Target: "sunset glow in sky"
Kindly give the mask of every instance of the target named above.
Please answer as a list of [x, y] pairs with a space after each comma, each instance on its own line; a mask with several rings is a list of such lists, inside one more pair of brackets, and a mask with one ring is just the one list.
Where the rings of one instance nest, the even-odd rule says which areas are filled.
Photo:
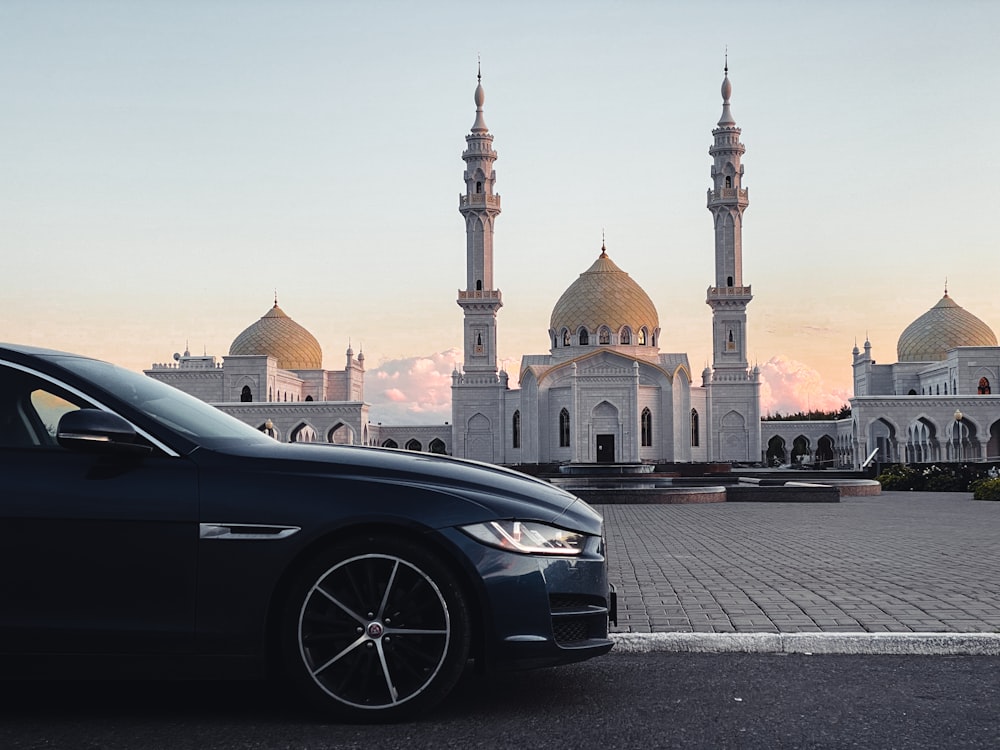
[[696, 383], [710, 356], [711, 315], [704, 294], [714, 278], [712, 220], [705, 206], [711, 162], [707, 152], [720, 114], [723, 55], [728, 45], [733, 111], [745, 144], [744, 279], [756, 297], [748, 308], [749, 352], [764, 373], [763, 411], [839, 408], [850, 392], [850, 349], [869, 335], [876, 360], [893, 363], [901, 330], [940, 299], [946, 282], [954, 300], [998, 331], [1000, 322], [994, 270], [1000, 257], [991, 196], [1000, 158], [989, 142], [1000, 113], [995, 35], [1000, 16], [997, 2], [513, 2], [497, 4], [219, 0], [105, 1], [5, 0], [0, 6], [0, 271], [4, 292], [0, 339], [95, 355], [138, 370], [183, 351], [224, 355], [235, 336], [270, 309], [275, 291], [285, 312], [318, 337], [327, 369], [342, 368], [347, 345], [366, 354], [366, 396], [378, 421], [438, 422], [450, 418], [450, 371], [461, 358], [462, 316], [454, 299], [464, 280], [465, 228], [457, 209], [480, 54], [503, 212], [496, 222], [495, 276], [505, 303], [499, 314], [499, 350], [514, 378], [522, 354], [547, 352], [549, 315], [558, 297], [600, 253], [602, 230], [611, 259], [645, 288], [660, 312], [662, 352], [688, 352]]

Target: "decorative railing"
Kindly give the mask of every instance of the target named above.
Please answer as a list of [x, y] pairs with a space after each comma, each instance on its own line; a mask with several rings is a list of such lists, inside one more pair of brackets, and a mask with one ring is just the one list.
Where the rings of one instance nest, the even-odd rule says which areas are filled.
[[477, 290], [469, 291], [459, 290], [458, 295], [458, 300], [474, 300], [478, 299], [493, 300], [501, 300], [501, 294], [500, 290]]
[[748, 189], [740, 188], [721, 188], [716, 190], [708, 189], [708, 201], [714, 200], [738, 198], [741, 200], [748, 200]]
[[467, 195], [459, 194], [460, 204], [460, 208], [469, 207], [483, 207], [500, 209], [501, 205], [500, 195], [489, 195], [485, 193], [475, 193]]
[[726, 287], [708, 287], [708, 297], [721, 297], [752, 296], [751, 290], [751, 286], [730, 286]]

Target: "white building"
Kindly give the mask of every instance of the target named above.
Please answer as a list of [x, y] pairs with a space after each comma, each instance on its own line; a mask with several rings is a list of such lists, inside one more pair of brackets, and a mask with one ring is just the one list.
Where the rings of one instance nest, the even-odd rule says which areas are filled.
[[466, 224], [466, 282], [457, 299], [464, 321], [464, 364], [452, 374], [452, 425], [405, 427], [371, 423], [364, 397], [364, 357], [348, 349], [344, 371], [322, 370], [322, 352], [314, 337], [276, 306], [237, 337], [225, 358], [177, 356], [174, 363], [154, 365], [147, 374], [195, 395], [282, 439], [372, 444], [441, 452], [497, 463], [755, 461], [761, 460], [759, 373], [747, 360], [747, 306], [753, 297], [742, 277], [742, 217], [749, 203], [741, 158], [745, 150], [730, 109], [731, 86], [727, 68], [722, 87], [723, 108], [709, 153], [713, 159], [707, 205], [714, 224], [715, 277], [705, 299], [712, 309], [713, 362], [695, 385], [686, 353], [661, 353], [662, 333], [655, 305], [638, 283], [612, 261], [604, 247], [590, 267], [557, 299], [549, 323], [550, 353], [523, 356], [518, 376], [520, 387], [512, 387], [508, 373], [497, 368], [497, 314], [504, 302], [494, 279], [494, 224], [501, 211], [500, 197], [495, 191], [497, 154], [484, 118], [482, 82], [475, 88], [476, 119], [466, 139], [464, 189], [458, 208]]
[[464, 317], [464, 367], [452, 375], [453, 454], [494, 463], [760, 461], [759, 372], [747, 367], [746, 308], [753, 295], [742, 279], [742, 215], [749, 202], [747, 190], [742, 187], [744, 147], [730, 109], [731, 85], [726, 74], [722, 87], [723, 109], [710, 152], [714, 159], [707, 205], [714, 219], [716, 277], [706, 296], [713, 311], [713, 367], [702, 374], [702, 386], [695, 387], [686, 353], [661, 353], [661, 330], [655, 305], [641, 287], [612, 261], [603, 245], [598, 259], [560, 296], [553, 309], [549, 327], [550, 353], [523, 356], [519, 372], [520, 388], [511, 388], [508, 374], [497, 369], [497, 314], [503, 303], [494, 279], [494, 224], [501, 211], [500, 197], [495, 191], [497, 154], [483, 115], [484, 94], [481, 82], [475, 91], [476, 115], [463, 155], [465, 191], [459, 197], [459, 210], [467, 223], [466, 285], [457, 295]]
[[874, 455], [881, 462], [919, 463], [1000, 460], [1000, 395], [991, 394], [993, 384], [1000, 382], [1000, 351], [995, 334], [984, 322], [955, 303], [946, 290], [942, 299], [903, 330], [897, 342], [897, 363], [878, 365], [872, 355], [872, 342], [865, 340], [862, 351], [855, 345], [852, 355], [854, 397], [850, 400], [851, 418], [835, 421], [787, 422], [768, 421], [761, 424], [768, 463], [785, 463], [802, 455], [804, 462], [835, 466], [857, 467]]

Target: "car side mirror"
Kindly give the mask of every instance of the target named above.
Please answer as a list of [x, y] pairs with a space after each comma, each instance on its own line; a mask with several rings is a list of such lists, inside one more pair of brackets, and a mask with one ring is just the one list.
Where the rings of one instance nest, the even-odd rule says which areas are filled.
[[117, 414], [96, 409], [79, 409], [65, 414], [60, 418], [57, 429], [57, 439], [60, 446], [70, 450], [94, 453], [114, 453], [140, 455], [145, 455], [151, 452], [151, 448], [136, 442], [138, 436], [132, 425]]

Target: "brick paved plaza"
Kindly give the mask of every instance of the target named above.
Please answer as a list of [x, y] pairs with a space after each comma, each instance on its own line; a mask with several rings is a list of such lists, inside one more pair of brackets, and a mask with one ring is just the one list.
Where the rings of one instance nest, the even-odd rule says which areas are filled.
[[619, 624], [615, 632], [791, 633], [802, 632], [935, 632], [1000, 633], [1000, 503], [974, 502], [970, 493], [885, 492], [877, 497], [844, 498], [840, 504], [728, 503], [688, 505], [595, 505], [605, 518], [611, 579], [619, 593]]

